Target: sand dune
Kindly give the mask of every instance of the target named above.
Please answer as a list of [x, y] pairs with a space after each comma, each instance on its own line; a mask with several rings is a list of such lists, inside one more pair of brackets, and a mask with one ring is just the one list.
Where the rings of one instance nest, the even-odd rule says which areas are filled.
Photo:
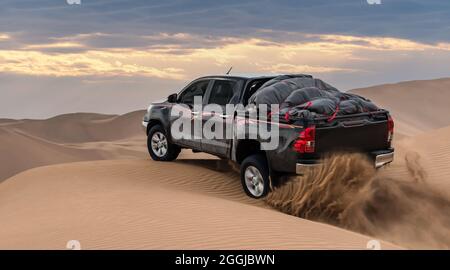
[[[78, 240], [84, 249], [205, 249], [365, 249], [370, 238], [334, 227], [301, 219], [280, 213], [264, 206], [262, 202], [249, 199], [242, 193], [237, 174], [225, 166], [220, 168], [221, 161], [204, 161], [193, 164], [193, 160], [181, 160], [175, 163], [158, 163], [147, 160], [120, 160], [75, 163], [49, 166], [30, 170], [11, 178], [0, 185], [0, 248], [64, 249], [68, 240]], [[397, 248], [390, 244], [382, 242], [382, 248]]]
[[368, 97], [382, 107], [387, 108], [392, 112], [396, 122], [396, 129], [398, 134], [410, 136], [416, 135], [432, 129], [442, 128], [450, 125], [450, 110], [448, 104], [450, 100], [450, 77], [445, 79], [414, 81], [383, 85], [360, 89], [350, 91]]
[[56, 143], [82, 143], [96, 141], [107, 141], [118, 140], [136, 136], [142, 136], [141, 121], [145, 111], [137, 111], [122, 115], [106, 115], [90, 113], [82, 113], [66, 114], [43, 120], [22, 120], [0, 119], [0, 128], [5, 128], [41, 138]]
[[50, 164], [76, 161], [101, 159], [102, 157], [98, 150], [88, 150], [86, 151], [68, 147], [32, 137], [28, 135], [1, 128], [0, 131], [0, 162], [2, 168], [0, 172], [0, 181], [9, 177], [26, 169]]
[[146, 141], [139, 123], [144, 111], [138, 111], [120, 116], [115, 116], [83, 113], [63, 115], [45, 120], [16, 120], [4, 119], [0, 120], [0, 160], [1, 164], [0, 177], [0, 182], [13, 175], [27, 169], [45, 165], [87, 160], [131, 158], [141, 158], [146, 157]]

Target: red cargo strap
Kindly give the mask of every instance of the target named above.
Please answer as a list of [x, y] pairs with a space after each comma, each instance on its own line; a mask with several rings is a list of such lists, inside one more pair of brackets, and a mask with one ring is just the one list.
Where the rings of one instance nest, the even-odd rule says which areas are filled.
[[336, 118], [338, 111], [339, 113], [339, 105], [337, 105], [336, 109], [332, 116], [326, 121], [330, 122], [332, 121]]
[[286, 122], [289, 122], [290, 119], [289, 112], [290, 111], [286, 112], [284, 118]]

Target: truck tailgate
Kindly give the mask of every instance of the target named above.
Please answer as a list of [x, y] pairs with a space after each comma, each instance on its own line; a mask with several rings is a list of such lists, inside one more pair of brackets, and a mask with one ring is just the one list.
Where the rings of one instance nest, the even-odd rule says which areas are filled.
[[388, 125], [386, 120], [377, 121], [366, 119], [362, 120], [344, 120], [336, 122], [335, 125], [327, 127], [316, 127], [316, 152], [320, 154], [333, 151], [371, 151], [390, 148], [387, 138], [388, 134]]

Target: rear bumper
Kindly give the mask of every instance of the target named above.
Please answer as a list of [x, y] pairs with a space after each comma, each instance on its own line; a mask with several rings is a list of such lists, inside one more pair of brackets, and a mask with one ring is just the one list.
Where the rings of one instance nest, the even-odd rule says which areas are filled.
[[[394, 149], [391, 149], [387, 150], [377, 151], [369, 153], [369, 155], [374, 161], [374, 167], [378, 169], [390, 163], [394, 160]], [[296, 174], [304, 174], [308, 171], [310, 170], [321, 166], [321, 163], [317, 160], [306, 160], [308, 161], [303, 161], [296, 164]]]
[[296, 166], [296, 174], [298, 174], [302, 175], [309, 171], [310, 170], [321, 166], [321, 163], [306, 164], [304, 163], [297, 163]]
[[394, 160], [394, 151], [392, 151], [392, 152], [380, 154], [377, 154], [375, 157], [375, 168], [380, 168], [390, 163]]

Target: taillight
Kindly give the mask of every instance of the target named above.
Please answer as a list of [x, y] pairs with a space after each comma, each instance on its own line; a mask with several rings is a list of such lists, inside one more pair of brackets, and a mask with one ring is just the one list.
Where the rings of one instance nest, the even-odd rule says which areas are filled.
[[316, 129], [313, 125], [313, 127], [309, 127], [300, 132], [299, 138], [295, 141], [294, 145], [294, 149], [296, 152], [303, 153], [311, 153], [315, 152], [315, 137]]
[[394, 133], [394, 122], [391, 116], [388, 116], [388, 122], [387, 120], [388, 130], [388, 135], [387, 137], [388, 143], [391, 143], [393, 139]]

